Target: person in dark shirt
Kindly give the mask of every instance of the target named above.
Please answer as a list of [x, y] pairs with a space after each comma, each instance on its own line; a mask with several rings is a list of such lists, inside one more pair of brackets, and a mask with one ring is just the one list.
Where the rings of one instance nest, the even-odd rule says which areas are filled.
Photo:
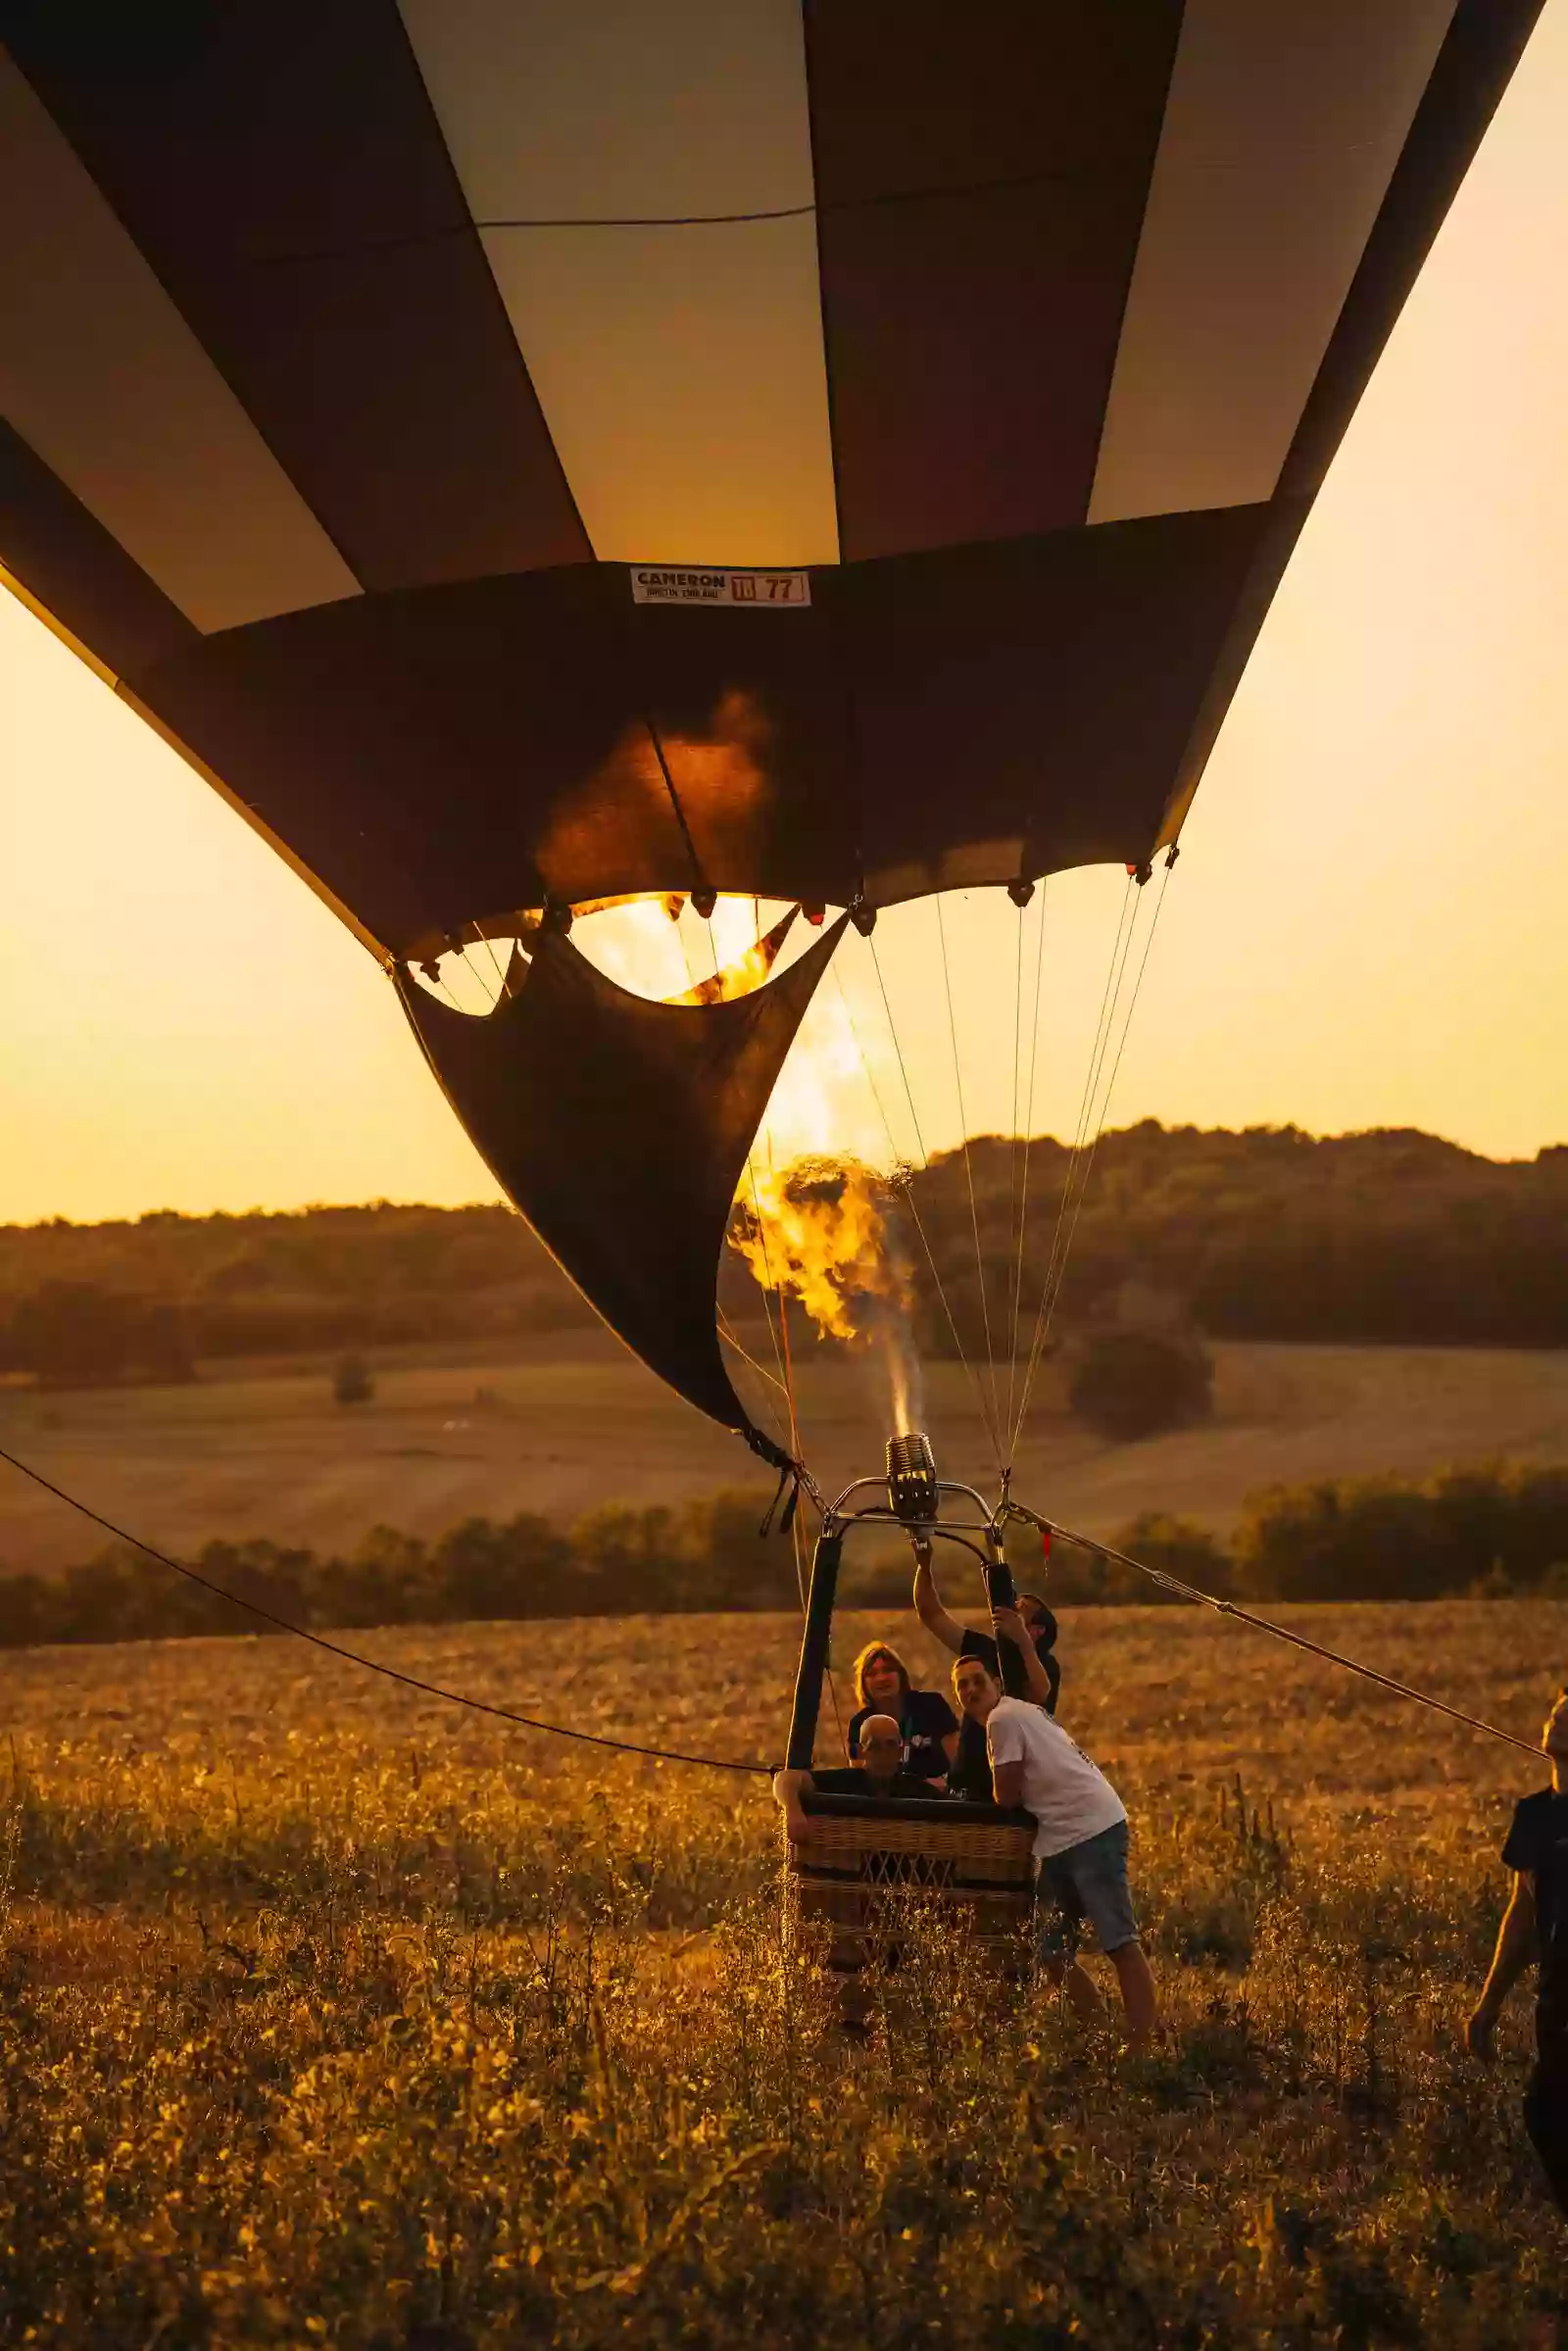
[[805, 1787], [826, 1793], [940, 1801], [939, 1791], [923, 1779], [903, 1768], [904, 1737], [899, 1723], [888, 1715], [872, 1714], [860, 1725], [859, 1759], [855, 1766], [818, 1771], [783, 1770], [776, 1774], [772, 1783], [775, 1798], [783, 1811], [786, 1835], [793, 1843], [809, 1837], [809, 1821], [800, 1801]]
[[1515, 1983], [1534, 1959], [1539, 1968], [1536, 2015], [1537, 2059], [1525, 2093], [1525, 2123], [1559, 2209], [1568, 2217], [1568, 1690], [1561, 1690], [1544, 1728], [1542, 1745], [1551, 1767], [1551, 1786], [1519, 1801], [1500, 1856], [1514, 1877], [1493, 1962], [1478, 2004], [1467, 2023], [1466, 2039], [1473, 2054], [1485, 2064], [1493, 2060], [1495, 2022]]
[[848, 1726], [847, 1744], [852, 1760], [858, 1758], [860, 1730], [873, 1713], [883, 1713], [899, 1721], [904, 1740], [904, 1767], [908, 1773], [941, 1787], [957, 1747], [958, 1720], [941, 1691], [913, 1690], [907, 1669], [899, 1654], [884, 1642], [871, 1642], [858, 1656], [854, 1670], [858, 1708]]
[[[1028, 1696], [1054, 1714], [1060, 1686], [1060, 1669], [1054, 1652], [1058, 1628], [1053, 1612], [1036, 1593], [1018, 1593], [1014, 1609], [997, 1612], [997, 1631], [1016, 1648], [1023, 1661]], [[956, 1657], [977, 1656], [994, 1677], [1002, 1678], [997, 1637], [991, 1631], [961, 1626], [943, 1605], [937, 1590], [928, 1551], [918, 1555], [913, 1590], [914, 1606], [926, 1630]]]

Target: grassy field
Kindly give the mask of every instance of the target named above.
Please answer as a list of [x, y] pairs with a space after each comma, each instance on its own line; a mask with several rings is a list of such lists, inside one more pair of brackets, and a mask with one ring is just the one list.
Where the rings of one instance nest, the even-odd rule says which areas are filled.
[[[455, 2351], [514, 2345], [1501, 2345], [1546, 2341], [1564, 2301], [1561, 2228], [1541, 2198], [1517, 2118], [1528, 2014], [1521, 1998], [1494, 2076], [1465, 2059], [1456, 2033], [1484, 1967], [1503, 1882], [1494, 1856], [1511, 1798], [1542, 1778], [1530, 1760], [1206, 1616], [1133, 1609], [1063, 1615], [1064, 1721], [1112, 1774], [1135, 1819], [1135, 1876], [1171, 2023], [1167, 2046], [1144, 2061], [1079, 2038], [1048, 1996], [998, 1993], [934, 1946], [887, 1983], [867, 2045], [846, 2046], [810, 1966], [779, 1939], [772, 1811], [762, 1783], [577, 1748], [415, 1696], [281, 1639], [8, 1655], [0, 1806], [11, 1889], [2, 1936], [0, 2300], [11, 2340], [89, 2346], [295, 2344]], [[771, 1756], [782, 1735], [797, 1626], [771, 1617], [460, 1628], [363, 1637], [388, 1662], [559, 1722], [743, 1758]], [[1290, 1612], [1295, 1623], [1531, 1737], [1568, 1646], [1568, 1604], [1461, 1603]], [[839, 1628], [841, 1662], [871, 1632], [895, 1635], [927, 1679], [938, 1661], [903, 1622], [856, 1617]]]
[[[330, 1366], [219, 1371], [192, 1387], [40, 1395], [0, 1387], [0, 1442], [152, 1541], [187, 1549], [219, 1535], [349, 1547], [375, 1522], [432, 1536], [473, 1512], [498, 1517], [535, 1509], [566, 1523], [600, 1500], [662, 1501], [760, 1480], [752, 1456], [662, 1389], [605, 1335], [587, 1333], [492, 1348], [387, 1356], [372, 1403], [347, 1410], [330, 1402]], [[1426, 1472], [1458, 1460], [1568, 1458], [1568, 1353], [1221, 1344], [1216, 1349], [1216, 1411], [1211, 1424], [1133, 1445], [1103, 1445], [1066, 1413], [1047, 1372], [1018, 1459], [1017, 1490], [1090, 1532], [1107, 1536], [1145, 1508], [1172, 1511], [1226, 1529], [1248, 1493], [1271, 1482], [1380, 1471]], [[803, 1425], [809, 1460], [826, 1486], [879, 1463], [885, 1424], [880, 1396], [858, 1367], [811, 1348], [802, 1367]], [[86, 1556], [100, 1538], [10, 1472], [0, 1482], [0, 1565], [56, 1568]], [[988, 1483], [995, 1471], [972, 1394], [958, 1365], [929, 1368], [928, 1422], [948, 1472]]]

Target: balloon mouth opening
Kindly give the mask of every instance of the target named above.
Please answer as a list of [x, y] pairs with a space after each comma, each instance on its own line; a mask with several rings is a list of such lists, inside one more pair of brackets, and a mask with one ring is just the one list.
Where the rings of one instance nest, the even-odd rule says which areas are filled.
[[696, 891], [652, 893], [531, 907], [469, 921], [462, 930], [420, 938], [404, 958], [416, 985], [465, 1013], [483, 1018], [520, 986], [541, 933], [569, 933], [573, 947], [600, 972], [627, 994], [652, 1002], [700, 1005], [746, 996], [791, 966], [809, 947], [833, 909], [785, 900]]

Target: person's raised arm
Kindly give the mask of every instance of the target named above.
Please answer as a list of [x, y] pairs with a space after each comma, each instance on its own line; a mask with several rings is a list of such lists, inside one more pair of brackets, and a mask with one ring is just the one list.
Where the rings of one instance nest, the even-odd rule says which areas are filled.
[[1478, 2003], [1465, 2028], [1467, 2044], [1472, 2054], [1484, 2062], [1491, 2062], [1495, 2023], [1515, 1983], [1537, 1956], [1535, 1892], [1532, 1879], [1525, 1872], [1515, 1873], [1511, 1896], [1500, 1926], [1494, 1954]]
[[809, 1771], [799, 1769], [783, 1769], [773, 1776], [772, 1792], [783, 1813], [785, 1833], [790, 1843], [799, 1842], [809, 1835], [808, 1819], [801, 1805], [801, 1791], [812, 1783]]
[[913, 1591], [913, 1604], [923, 1626], [943, 1645], [956, 1655], [961, 1651], [963, 1629], [942, 1605], [932, 1571], [930, 1547], [927, 1543], [917, 1549]]
[[993, 1610], [993, 1621], [998, 1641], [1005, 1640], [1018, 1651], [1022, 1661], [1027, 1696], [1031, 1702], [1048, 1707], [1051, 1695], [1050, 1678], [1040, 1658], [1034, 1642], [1015, 1608], [1008, 1607]]

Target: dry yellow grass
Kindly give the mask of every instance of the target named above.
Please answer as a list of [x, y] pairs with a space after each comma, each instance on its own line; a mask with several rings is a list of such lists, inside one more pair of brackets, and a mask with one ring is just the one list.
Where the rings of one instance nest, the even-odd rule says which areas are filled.
[[[473, 1513], [502, 1517], [531, 1509], [567, 1523], [600, 1500], [666, 1501], [759, 1479], [752, 1456], [663, 1390], [608, 1337], [591, 1333], [489, 1352], [387, 1358], [373, 1403], [346, 1411], [330, 1403], [330, 1369], [212, 1377], [192, 1388], [35, 1396], [0, 1387], [0, 1441], [149, 1540], [187, 1550], [217, 1536], [350, 1547], [376, 1521], [429, 1537]], [[1017, 1491], [1105, 1537], [1144, 1509], [1174, 1511], [1226, 1529], [1249, 1492], [1270, 1483], [1386, 1471], [1421, 1475], [1459, 1460], [1568, 1458], [1568, 1354], [1541, 1352], [1222, 1345], [1217, 1350], [1216, 1412], [1211, 1424], [1133, 1445], [1107, 1445], [1070, 1419], [1045, 1380], [1017, 1459]], [[880, 1460], [883, 1399], [859, 1369], [812, 1350], [802, 1363], [803, 1423], [812, 1467], [828, 1485]], [[0, 1482], [0, 1562], [13, 1569], [60, 1567], [85, 1556], [99, 1539], [69, 1513], [8, 1472]], [[929, 1368], [929, 1423], [949, 1473], [989, 1483], [995, 1474], [970, 1389], [956, 1364]]]
[[[1481, 2077], [1458, 2043], [1502, 1889], [1494, 1851], [1510, 1799], [1542, 1776], [1518, 1755], [1222, 1623], [1175, 1608], [1063, 1613], [1064, 1720], [1110, 1771], [1135, 1816], [1135, 1876], [1172, 2024], [1166, 2051], [1139, 2066], [1085, 2043], [1046, 1996], [996, 2000], [938, 1948], [889, 1983], [869, 2048], [846, 2051], [813, 1978], [780, 1951], [766, 1785], [573, 1746], [410, 1694], [281, 1638], [10, 1654], [0, 1660], [10, 1743], [0, 1774], [13, 1900], [0, 1932], [9, 2033], [0, 2043], [0, 2293], [20, 2341], [301, 2344], [489, 2351], [523, 2340], [574, 2346], [928, 2341], [1115, 2345], [1499, 2344], [1537, 2340], [1559, 2307], [1557, 2237], [1515, 2119], [1528, 2014], [1511, 2019], [1498, 2077]], [[799, 1627], [789, 1618], [636, 1618], [379, 1633], [363, 1644], [402, 1668], [579, 1728], [745, 1758], [778, 1751]], [[1568, 1604], [1458, 1603], [1289, 1611], [1290, 1621], [1529, 1738], [1568, 1646]], [[929, 1681], [940, 1661], [910, 1622], [865, 1615], [840, 1623], [840, 1666], [869, 1633], [893, 1637]]]

